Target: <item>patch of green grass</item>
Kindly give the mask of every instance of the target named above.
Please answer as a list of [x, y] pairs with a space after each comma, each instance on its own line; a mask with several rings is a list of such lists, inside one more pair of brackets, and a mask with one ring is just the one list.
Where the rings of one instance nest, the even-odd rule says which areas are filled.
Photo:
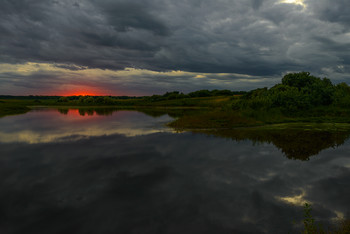
[[232, 111], [212, 110], [203, 110], [191, 115], [185, 115], [168, 124], [168, 126], [172, 127], [178, 130], [193, 129], [215, 129], [232, 128], [246, 126], [254, 126], [261, 125], [262, 122], [254, 120], [255, 119], [243, 117], [240, 113]]
[[272, 124], [260, 126], [255, 128], [255, 130], [292, 130], [315, 131], [339, 132], [342, 131], [350, 131], [350, 124], [348, 123], [320, 123], [302, 122], [298, 122], [296, 123], [286, 123]]
[[5, 100], [7, 101], [1, 100], [0, 103], [0, 117], [5, 117], [3, 116], [11, 115], [22, 114], [27, 112], [31, 109], [26, 106], [27, 103], [24, 101], [11, 101]]
[[175, 99], [170, 100], [152, 101], [152, 102], [145, 100], [141, 100], [136, 104], [139, 106], [148, 106], [179, 107], [209, 107], [214, 108], [221, 107], [226, 104], [230, 104], [230, 97], [214, 96], [216, 97], [195, 97], [191, 98]]

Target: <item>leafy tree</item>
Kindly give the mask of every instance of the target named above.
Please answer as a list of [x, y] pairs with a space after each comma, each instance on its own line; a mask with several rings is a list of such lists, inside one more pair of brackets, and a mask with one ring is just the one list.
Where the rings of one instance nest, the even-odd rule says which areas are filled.
[[282, 84], [285, 85], [298, 88], [299, 89], [309, 86], [313, 83], [314, 83], [317, 78], [313, 76], [312, 75], [311, 77], [309, 72], [302, 72], [298, 73], [290, 73], [286, 75], [282, 78]]
[[304, 111], [314, 107], [327, 106], [350, 107], [350, 88], [347, 84], [343, 83], [336, 86], [327, 78], [322, 79], [317, 77], [311, 76], [309, 72], [301, 72], [299, 73], [292, 73], [285, 75], [282, 79], [282, 83], [276, 85], [269, 89], [263, 88], [256, 89], [246, 93], [237, 101], [233, 102], [233, 108], [238, 109], [251, 108], [255, 110], [260, 109], [264, 109], [277, 108], [281, 110], [286, 114], [293, 114], [299, 111]]
[[337, 85], [336, 84], [334, 91], [334, 105], [337, 106], [341, 107], [346, 108], [350, 107], [350, 87], [345, 83], [341, 83]]
[[58, 102], [67, 102], [70, 100], [68, 98], [63, 96], [64, 97], [60, 97], [58, 100]]
[[82, 103], [80, 104], [84, 103], [85, 97], [83, 96], [79, 96], [78, 103]]
[[100, 104], [104, 104], [104, 97], [100, 96], [95, 99], [95, 103]]
[[310, 107], [310, 103], [308, 102], [308, 98], [301, 92], [300, 92], [298, 88], [286, 85], [280, 84], [278, 84], [269, 90], [268, 94], [271, 105], [271, 107], [280, 107], [286, 112], [290, 113], [297, 110], [306, 109]]
[[190, 97], [208, 97], [212, 96], [210, 91], [208, 90], [197, 90], [199, 91], [192, 92], [188, 94]]
[[212, 96], [230, 96], [234, 94], [232, 91], [228, 90], [214, 90], [212, 91], [211, 92]]
[[114, 104], [114, 100], [110, 97], [105, 96], [104, 98], [103, 96], [103, 100], [104, 104], [109, 105], [110, 105]]
[[90, 96], [88, 96], [84, 99], [84, 103], [89, 104], [95, 103], [94, 102], [94, 98]]

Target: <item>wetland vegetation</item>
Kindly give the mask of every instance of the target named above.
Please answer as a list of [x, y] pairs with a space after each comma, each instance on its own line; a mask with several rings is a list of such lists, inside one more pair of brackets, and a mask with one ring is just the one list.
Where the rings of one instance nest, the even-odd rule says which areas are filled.
[[223, 129], [241, 127], [259, 126], [269, 124], [301, 122], [316, 123], [350, 123], [350, 88], [346, 83], [334, 84], [327, 78], [322, 79], [311, 75], [307, 72], [286, 74], [283, 78], [281, 83], [269, 88], [259, 88], [248, 92], [224, 90], [201, 90], [185, 94], [176, 91], [168, 92], [163, 95], [155, 95], [142, 97], [112, 96], [71, 96], [67, 97], [51, 96], [30, 96], [22, 97], [0, 96], [0, 116], [24, 113], [34, 106], [78, 107], [111, 107], [121, 109], [146, 109], [150, 112], [156, 112], [160, 109], [197, 109], [188, 114], [178, 115], [179, 118], [169, 125], [179, 130], [184, 129]]
[[178, 131], [189, 131], [229, 138], [236, 141], [248, 139], [256, 143], [271, 142], [284, 153], [288, 158], [305, 160], [325, 149], [343, 144], [350, 135], [350, 87], [344, 83], [335, 85], [328, 79], [315, 77], [306, 72], [288, 74], [283, 77], [281, 83], [269, 88], [260, 88], [248, 92], [224, 90], [201, 90], [185, 94], [176, 91], [168, 92], [163, 95], [157, 95], [141, 97], [85, 96], [72, 96], [68, 97], [50, 96], [32, 96], [20, 97], [2, 96], [0, 100], [0, 116], [24, 113], [35, 107], [56, 107], [61, 114], [67, 114], [71, 108], [78, 108], [80, 115], [112, 115], [113, 112], [121, 110], [136, 110], [153, 117], [157, 117], [167, 114], [175, 119], [166, 125]]

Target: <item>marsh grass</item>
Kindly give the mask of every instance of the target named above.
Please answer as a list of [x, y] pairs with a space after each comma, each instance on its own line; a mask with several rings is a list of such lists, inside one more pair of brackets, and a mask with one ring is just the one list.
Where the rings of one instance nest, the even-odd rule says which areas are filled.
[[223, 129], [239, 127], [246, 126], [255, 126], [263, 124], [261, 121], [257, 121], [251, 118], [244, 117], [240, 113], [232, 111], [212, 110], [203, 110], [198, 112], [191, 115], [187, 115], [183, 116], [168, 124], [168, 126], [172, 127], [178, 130], [195, 129]]
[[13, 100], [10, 101], [6, 100], [0, 100], [0, 117], [5, 117], [3, 116], [11, 115], [22, 114], [27, 112], [31, 110], [27, 106], [28, 102], [19, 101]]
[[311, 213], [312, 209], [311, 205], [307, 203], [305, 203], [303, 208], [304, 210], [304, 217], [303, 221], [304, 227], [303, 234], [349, 234], [350, 232], [350, 221], [349, 219], [345, 220], [340, 220], [334, 223], [333, 227], [329, 227], [326, 229], [320, 224], [316, 222]]
[[[180, 108], [185, 110], [189, 108], [193, 109], [210, 108], [217, 108], [227, 106], [231, 98], [232, 97], [218, 96], [216, 97], [198, 97], [178, 99], [154, 101], [151, 101], [146, 98], [130, 99], [118, 99], [108, 98], [107, 102], [87, 102], [88, 98], [84, 98], [84, 102], [78, 99], [69, 100], [68, 98], [64, 98], [65, 101], [60, 101], [60, 98], [51, 97], [39, 99], [35, 97], [23, 97], [10, 99], [10, 98], [0, 100], [0, 117], [8, 115], [20, 114], [25, 113], [30, 110], [30, 107], [51, 107], [60, 109], [69, 108], [110, 108], [130, 110], [139, 110], [142, 112], [153, 113], [157, 116], [157, 112], [165, 112], [159, 109], [169, 109], [172, 114], [178, 117], [180, 112], [189, 113], [189, 111], [181, 111]], [[100, 100], [97, 97], [96, 100]]]
[[[110, 108], [130, 110], [137, 110], [155, 116], [161, 115], [164, 111], [159, 109], [174, 109], [168, 112], [170, 116], [177, 118], [174, 122], [170, 123], [169, 126], [178, 129], [203, 129], [249, 127], [273, 124], [306, 122], [313, 123], [350, 123], [350, 109], [331, 106], [321, 106], [302, 111], [298, 110], [286, 115], [282, 108], [253, 108], [249, 106], [239, 109], [232, 108], [236, 102], [240, 101], [241, 96], [212, 96], [210, 97], [191, 97], [178, 99], [160, 100], [153, 100], [147, 97], [141, 98], [120, 99], [111, 97], [70, 97], [76, 99], [63, 98], [49, 97], [38, 99], [28, 97], [21, 99], [5, 99], [0, 101], [0, 116], [24, 113], [30, 109], [27, 107], [40, 106], [63, 108]], [[196, 111], [183, 111], [188, 108], [192, 109]], [[88, 102], [90, 99], [95, 101]]]

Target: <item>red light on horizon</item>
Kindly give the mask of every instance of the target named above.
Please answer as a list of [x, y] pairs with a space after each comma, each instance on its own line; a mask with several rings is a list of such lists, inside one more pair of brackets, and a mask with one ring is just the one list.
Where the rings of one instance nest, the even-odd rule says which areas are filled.
[[100, 95], [93, 93], [74, 93], [70, 94], [65, 94], [61, 96], [102, 96], [104, 95]]
[[90, 86], [76, 86], [72, 87], [68, 87], [64, 90], [58, 91], [58, 94], [61, 96], [106, 96], [110, 95], [110, 90], [107, 90], [103, 88]]
[[60, 96], [111, 96], [109, 95], [98, 92], [68, 92], [66, 93], [60, 94]]

